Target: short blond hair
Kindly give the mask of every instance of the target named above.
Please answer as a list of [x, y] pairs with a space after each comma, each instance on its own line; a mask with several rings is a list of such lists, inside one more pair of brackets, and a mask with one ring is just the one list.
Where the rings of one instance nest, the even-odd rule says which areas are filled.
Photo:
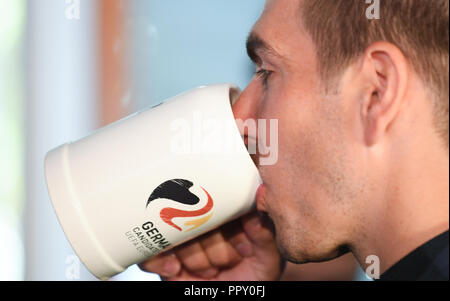
[[434, 117], [437, 132], [445, 139], [448, 149], [449, 139], [449, 0], [380, 0], [379, 19], [368, 19], [366, 12], [370, 5], [364, 0], [303, 0], [300, 9], [304, 27], [312, 37], [316, 45], [319, 58], [321, 74], [327, 80], [336, 76], [357, 58], [361, 56], [370, 44], [377, 41], [386, 41], [396, 45], [403, 53], [415, 70], [432, 93]]

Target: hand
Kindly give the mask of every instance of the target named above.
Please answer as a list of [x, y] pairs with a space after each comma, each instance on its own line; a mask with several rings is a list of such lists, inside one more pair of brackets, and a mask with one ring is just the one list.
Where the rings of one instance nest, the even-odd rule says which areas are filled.
[[154, 257], [138, 266], [143, 270], [158, 274], [165, 280], [173, 281], [178, 280], [188, 281], [193, 280], [207, 280], [224, 281], [228, 280], [247, 281], [265, 281], [278, 280], [282, 272], [284, 263], [277, 249], [271, 222], [266, 216], [262, 217], [253, 212], [237, 220], [227, 224], [213, 231], [177, 247], [167, 252]]

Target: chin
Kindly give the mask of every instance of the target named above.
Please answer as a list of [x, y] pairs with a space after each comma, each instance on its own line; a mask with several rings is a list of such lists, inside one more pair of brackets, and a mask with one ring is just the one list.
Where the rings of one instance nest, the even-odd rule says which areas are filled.
[[300, 264], [309, 262], [299, 249], [299, 241], [293, 238], [293, 236], [288, 234], [281, 234], [278, 232], [276, 232], [276, 241], [278, 250], [283, 258], [288, 261], [296, 264]]
[[344, 246], [339, 247], [326, 244], [319, 246], [310, 239], [300, 237], [299, 233], [285, 232], [278, 232], [276, 236], [277, 247], [282, 257], [288, 261], [297, 264], [314, 263], [332, 260], [345, 254], [348, 252], [348, 248]]
[[277, 244], [278, 250], [283, 258], [288, 261], [295, 264], [303, 264], [311, 262], [312, 261], [305, 256], [301, 254], [301, 252], [290, 246], [288, 246], [277, 240]]
[[309, 250], [301, 250], [293, 248], [289, 246], [284, 245], [281, 243], [277, 243], [279, 252], [284, 259], [295, 264], [317, 263], [329, 261], [334, 259], [338, 257], [343, 254], [337, 255], [336, 251], [331, 253], [333, 254], [318, 252], [316, 253]]

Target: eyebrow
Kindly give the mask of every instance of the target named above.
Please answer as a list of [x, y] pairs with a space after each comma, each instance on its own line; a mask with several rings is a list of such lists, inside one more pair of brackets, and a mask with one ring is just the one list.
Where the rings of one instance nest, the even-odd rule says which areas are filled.
[[248, 38], [246, 44], [247, 53], [251, 60], [256, 64], [261, 64], [261, 59], [259, 53], [263, 52], [276, 57], [281, 57], [270, 45], [259, 36], [255, 33], [251, 33]]

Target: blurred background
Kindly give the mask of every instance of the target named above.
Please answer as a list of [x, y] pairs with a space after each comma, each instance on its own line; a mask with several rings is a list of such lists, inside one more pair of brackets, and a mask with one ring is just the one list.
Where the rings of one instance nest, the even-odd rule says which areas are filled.
[[[207, 84], [233, 82], [244, 88], [253, 76], [254, 67], [246, 55], [245, 42], [247, 35], [263, 9], [264, 0], [31, 0], [0, 0], [0, 238], [0, 280], [95, 280], [77, 258], [61, 230], [50, 202], [45, 184], [43, 164], [46, 152], [64, 143], [82, 138], [94, 130], [191, 88]], [[355, 270], [353, 258], [347, 258], [325, 266], [309, 265], [304, 272], [289, 266], [286, 279], [336, 280], [362, 278]], [[158, 276], [141, 272], [137, 267], [132, 267], [112, 280], [159, 280]]]

